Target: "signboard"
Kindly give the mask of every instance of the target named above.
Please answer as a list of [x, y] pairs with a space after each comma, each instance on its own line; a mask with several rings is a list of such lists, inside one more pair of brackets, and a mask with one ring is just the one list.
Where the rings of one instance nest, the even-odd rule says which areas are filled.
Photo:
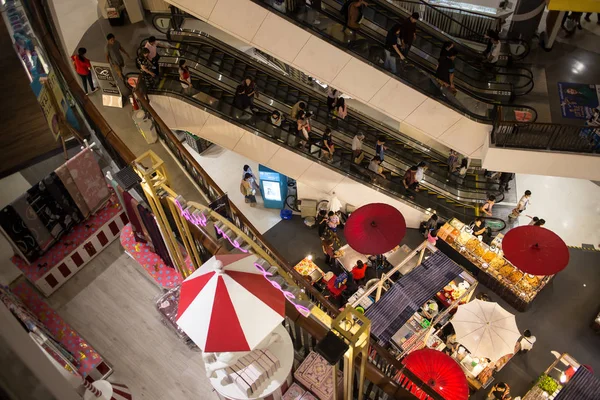
[[[47, 76], [46, 84], [41, 85], [37, 98], [45, 118], [56, 141], [61, 134], [57, 113], [59, 110], [55, 110], [49, 98], [49, 91], [51, 89], [57, 103], [62, 109], [60, 112], [64, 114], [68, 106], [63, 93], [60, 87], [56, 76], [54, 72], [51, 70]], [[67, 132], [63, 132], [64, 135], [69, 136]]]
[[103, 105], [122, 108], [123, 106], [121, 92], [116, 81], [111, 68], [109, 64], [107, 63], [92, 62], [92, 69], [99, 85], [99, 87], [102, 93], [102, 99]]
[[559, 82], [558, 86], [562, 116], [566, 118], [583, 119], [589, 119], [592, 114], [592, 109], [599, 107], [600, 89], [600, 85], [590, 84], [584, 84], [563, 82]]

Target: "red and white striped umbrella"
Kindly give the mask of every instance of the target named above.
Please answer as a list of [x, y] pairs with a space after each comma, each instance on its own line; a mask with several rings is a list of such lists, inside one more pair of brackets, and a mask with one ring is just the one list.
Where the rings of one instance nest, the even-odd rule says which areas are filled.
[[276, 289], [265, 277], [260, 269], [255, 266], [258, 257], [252, 254], [230, 254], [213, 256], [181, 284], [177, 323], [181, 328], [204, 352], [231, 352], [252, 351], [285, 317], [285, 298], [281, 290]]
[[122, 384], [109, 382], [105, 380], [98, 380], [91, 383], [84, 379], [83, 382], [83, 386], [87, 389], [84, 395], [84, 400], [91, 400], [95, 399], [106, 400], [132, 400], [133, 398], [131, 392], [127, 386]]

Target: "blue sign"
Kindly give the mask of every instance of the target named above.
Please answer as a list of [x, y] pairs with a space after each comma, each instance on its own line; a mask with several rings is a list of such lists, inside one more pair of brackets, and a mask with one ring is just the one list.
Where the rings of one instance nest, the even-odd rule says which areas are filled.
[[287, 184], [288, 180], [287, 176], [281, 174], [262, 165], [259, 165], [258, 171], [261, 195], [263, 199], [265, 208], [272, 208], [283, 209], [285, 205], [285, 201], [287, 197], [288, 189]]

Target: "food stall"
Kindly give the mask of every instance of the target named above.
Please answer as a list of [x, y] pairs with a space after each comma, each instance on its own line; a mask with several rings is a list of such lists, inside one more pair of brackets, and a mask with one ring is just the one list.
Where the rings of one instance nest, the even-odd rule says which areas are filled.
[[[370, 259], [369, 255], [362, 254], [353, 249], [349, 245], [345, 245], [336, 250], [336, 262], [344, 269], [350, 273], [359, 259], [366, 263]], [[404, 245], [400, 246], [397, 246], [391, 250], [383, 254], [383, 259], [388, 263], [388, 267], [392, 268], [398, 265], [410, 254], [411, 250], [408, 246]], [[398, 272], [405, 274], [407, 273], [416, 266], [416, 262], [405, 264], [405, 268], [404, 268]]]
[[[594, 383], [598, 390], [600, 383], [585, 367], [581, 368], [581, 366], [573, 357], [566, 353], [559, 355], [555, 352], [556, 359], [539, 378], [536, 383], [526, 394], [522, 396], [522, 400], [545, 400], [549, 398], [553, 398], [558, 399], [562, 397], [577, 400], [597, 399], [597, 397], [585, 397], [584, 393], [580, 392], [574, 397], [565, 397], [568, 393], [567, 388], [576, 390], [575, 386], [580, 385], [580, 380], [586, 379], [585, 386], [589, 389], [593, 389]], [[593, 395], [595, 396], [599, 395], [597, 391]], [[576, 373], [580, 374], [575, 378]], [[579, 375], [585, 375], [580, 378]]]
[[504, 257], [501, 248], [501, 238], [496, 237], [489, 246], [473, 235], [471, 229], [462, 222], [453, 218], [439, 229], [437, 247], [443, 252], [474, 275], [480, 283], [492, 290], [519, 311], [527, 310], [540, 291], [550, 282], [554, 275], [538, 276], [527, 274], [517, 268]]
[[294, 266], [294, 269], [304, 277], [310, 277], [311, 282], [315, 283], [321, 280], [325, 274], [312, 260], [307, 257], [303, 258], [298, 264]]
[[[457, 265], [428, 242], [424, 242], [390, 270], [382, 274], [377, 284], [361, 289], [347, 303], [354, 307], [363, 307], [373, 324], [372, 334], [387, 345], [391, 353], [400, 358], [409, 352], [424, 347], [428, 344], [433, 348], [442, 344], [441, 340], [436, 340], [431, 334], [436, 327], [447, 322], [456, 306], [469, 301], [477, 284], [476, 280], [466, 271]], [[394, 281], [398, 271], [406, 269], [408, 265], [414, 265], [409, 271]], [[393, 321], [388, 318], [393, 314]]]

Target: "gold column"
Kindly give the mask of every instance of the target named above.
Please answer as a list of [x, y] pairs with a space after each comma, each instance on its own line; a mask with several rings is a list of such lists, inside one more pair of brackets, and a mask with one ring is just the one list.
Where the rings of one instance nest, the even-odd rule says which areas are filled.
[[168, 179], [165, 166], [162, 160], [153, 151], [147, 151], [133, 161], [133, 166], [135, 170], [142, 179], [141, 185], [145, 192], [150, 206], [165, 237], [165, 242], [173, 259], [175, 266], [178, 271], [185, 279], [189, 274], [181, 249], [176, 239], [172, 233], [161, 203], [158, 191], [163, 185], [168, 187]]
[[[346, 307], [332, 323], [332, 331], [342, 338], [350, 346], [344, 357], [344, 399], [353, 400], [353, 390], [355, 362], [357, 355], [361, 354], [359, 373], [359, 393], [358, 400], [363, 400], [366, 364], [368, 359], [368, 354], [371, 323], [369, 319], [352, 307]], [[336, 369], [334, 367], [334, 375]]]

